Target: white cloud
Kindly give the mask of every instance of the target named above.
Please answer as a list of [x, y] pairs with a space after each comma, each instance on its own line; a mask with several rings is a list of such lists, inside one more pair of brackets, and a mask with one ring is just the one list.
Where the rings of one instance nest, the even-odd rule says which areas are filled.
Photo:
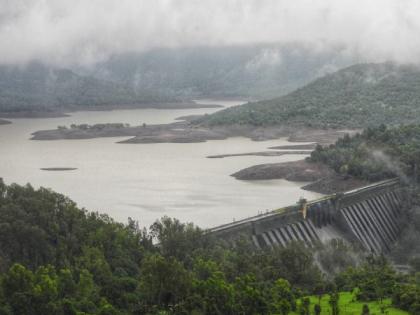
[[343, 45], [348, 51], [373, 60], [393, 60], [403, 62], [420, 62], [420, 1], [415, 0], [255, 0], [44, 0], [0, 0], [0, 63], [22, 63], [34, 59], [40, 59], [49, 62], [87, 64], [104, 59], [113, 54], [134, 51], [140, 51], [156, 47], [170, 47], [200, 45], [228, 45], [273, 42], [303, 42], [313, 45], [314, 49], [323, 49], [332, 45]]
[[282, 57], [281, 52], [277, 49], [263, 49], [259, 54], [249, 61], [246, 65], [246, 69], [252, 71], [256, 71], [261, 68], [263, 67], [280, 65], [282, 62]]

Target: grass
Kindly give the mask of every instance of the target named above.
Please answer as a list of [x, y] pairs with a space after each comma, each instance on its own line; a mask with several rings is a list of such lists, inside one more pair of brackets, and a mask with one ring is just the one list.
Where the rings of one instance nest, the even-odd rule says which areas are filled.
[[[375, 301], [366, 303], [357, 301], [352, 292], [344, 292], [340, 293], [339, 304], [340, 315], [360, 315], [362, 312], [362, 308], [364, 304], [368, 304], [370, 312], [370, 315], [379, 315], [383, 314], [392, 315], [409, 315], [409, 313], [399, 309], [393, 308], [391, 305], [391, 299], [383, 299], [382, 304], [378, 301]], [[321, 300], [321, 315], [330, 315], [331, 311], [329, 303], [329, 295], [324, 295]], [[313, 313], [313, 309], [314, 305], [318, 303], [318, 297], [314, 296], [310, 296], [310, 302], [311, 300], [310, 309], [312, 315]], [[381, 312], [381, 305], [386, 307], [384, 313]], [[298, 315], [298, 312], [294, 312], [290, 315]]]

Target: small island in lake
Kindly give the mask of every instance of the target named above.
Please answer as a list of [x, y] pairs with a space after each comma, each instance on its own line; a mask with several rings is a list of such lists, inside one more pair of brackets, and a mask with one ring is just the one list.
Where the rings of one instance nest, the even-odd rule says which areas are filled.
[[59, 126], [55, 129], [51, 130], [42, 130], [32, 133], [32, 140], [53, 140], [76, 139], [87, 139], [107, 137], [132, 137], [117, 143], [134, 144], [159, 143], [193, 143], [204, 142], [210, 140], [222, 140], [232, 137], [243, 137], [248, 138], [254, 141], [260, 141], [276, 139], [283, 137], [289, 137], [289, 141], [298, 142], [312, 142], [322, 144], [329, 144], [333, 142], [351, 131], [347, 130], [326, 129], [318, 130], [311, 128], [288, 126], [277, 126], [263, 127], [243, 125], [225, 126], [213, 126], [200, 125], [194, 122], [187, 120], [182, 120], [171, 123], [163, 124], [131, 126], [127, 124], [119, 123], [110, 123], [90, 125], [85, 124], [66, 126]]
[[77, 168], [71, 167], [51, 167], [47, 168], [40, 168], [40, 170], [47, 171], [70, 171], [77, 170]]
[[11, 124], [11, 122], [3, 119], [0, 119], [0, 125]]

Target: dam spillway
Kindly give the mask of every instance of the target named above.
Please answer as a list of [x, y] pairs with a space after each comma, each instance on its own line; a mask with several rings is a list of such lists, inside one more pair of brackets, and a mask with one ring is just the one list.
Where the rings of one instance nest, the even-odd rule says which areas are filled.
[[257, 248], [264, 248], [276, 246], [284, 246], [293, 241], [300, 241], [311, 247], [320, 242], [325, 243], [332, 239], [342, 239], [351, 243], [357, 243], [366, 250], [376, 254], [385, 253], [389, 251], [392, 245], [397, 239], [402, 227], [402, 212], [407, 201], [406, 190], [397, 178], [384, 181], [350, 191], [329, 196], [309, 202], [301, 201], [296, 205], [272, 211], [264, 214], [216, 227], [208, 231], [212, 234], [232, 242], [240, 236], [250, 237]]

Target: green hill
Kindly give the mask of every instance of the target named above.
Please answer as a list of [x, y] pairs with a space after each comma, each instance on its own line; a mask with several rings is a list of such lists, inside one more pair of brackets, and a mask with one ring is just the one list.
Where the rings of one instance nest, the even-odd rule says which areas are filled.
[[392, 125], [397, 124], [419, 122], [420, 115], [420, 69], [410, 66], [401, 66], [389, 63], [381, 64], [360, 64], [349, 67], [315, 80], [311, 83], [285, 96], [269, 100], [251, 103], [227, 109], [208, 116], [200, 121], [210, 125], [248, 124], [258, 126], [280, 125], [284, 124], [300, 126], [339, 128], [356, 128], [386, 124]]

